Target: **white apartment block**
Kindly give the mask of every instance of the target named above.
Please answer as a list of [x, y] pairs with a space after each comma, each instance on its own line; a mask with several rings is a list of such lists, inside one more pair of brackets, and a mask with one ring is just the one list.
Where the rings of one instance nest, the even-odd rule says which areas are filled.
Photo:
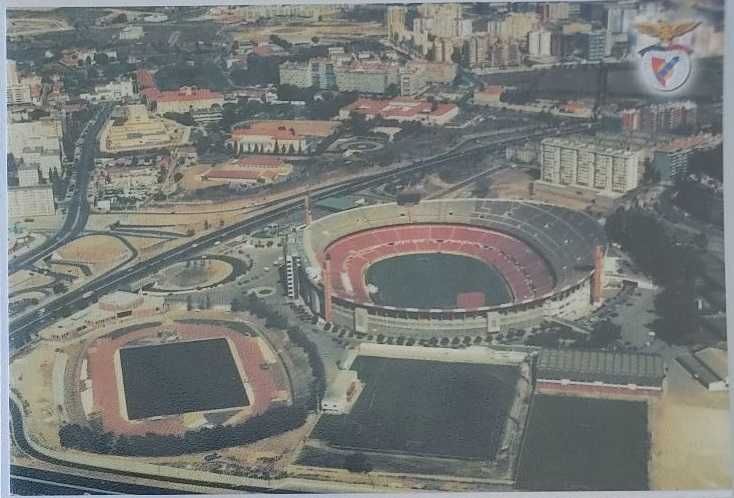
[[640, 155], [636, 152], [621, 148], [605, 147], [595, 143], [591, 140], [579, 139], [547, 138], [542, 141], [540, 158], [541, 162], [541, 181], [545, 183], [592, 189], [608, 195], [615, 196], [623, 194], [638, 187]]
[[124, 99], [133, 98], [135, 95], [134, 86], [132, 80], [126, 79], [118, 81], [112, 81], [105, 84], [95, 86], [94, 94], [82, 94], [81, 97], [86, 100], [90, 101], [94, 103], [101, 102], [118, 102]]
[[528, 52], [530, 56], [537, 57], [547, 57], [551, 56], [552, 50], [551, 51], [552, 41], [552, 33], [548, 31], [531, 31], [528, 36]]

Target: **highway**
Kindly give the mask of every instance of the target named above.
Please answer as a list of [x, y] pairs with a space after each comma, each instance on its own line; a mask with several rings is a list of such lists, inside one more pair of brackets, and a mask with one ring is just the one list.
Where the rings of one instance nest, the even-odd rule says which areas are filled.
[[41, 246], [11, 260], [8, 265], [8, 273], [11, 274], [48, 256], [60, 247], [80, 234], [86, 225], [89, 213], [89, 206], [87, 200], [87, 190], [90, 172], [93, 171], [97, 145], [97, 135], [111, 111], [111, 107], [104, 107], [99, 109], [98, 119], [90, 122], [82, 143], [79, 159], [75, 161], [75, 167], [73, 176], [76, 186], [71, 199], [67, 207], [67, 213], [64, 222], [55, 235], [44, 242]]
[[[11, 322], [9, 334], [12, 352], [28, 343], [35, 333], [63, 316], [67, 316], [93, 303], [101, 296], [150, 275], [175, 262], [189, 258], [196, 253], [220, 243], [252, 231], [276, 220], [285, 212], [301, 207], [303, 203], [302, 195], [295, 195], [281, 201], [270, 203], [256, 209], [244, 220], [216, 231], [209, 233], [180, 246], [128, 267], [104, 275], [58, 298], [44, 307], [22, 316]], [[441, 166], [485, 151], [549, 134], [547, 129], [539, 128], [532, 131], [520, 132], [458, 152], [451, 152], [423, 161], [418, 161], [402, 168], [342, 182], [335, 185], [314, 190], [312, 196], [314, 200], [331, 196], [348, 194], [376, 186], [385, 182]], [[555, 134], [570, 133], [588, 129], [589, 123], [583, 123], [556, 129]]]
[[182, 493], [176, 490], [110, 481], [100, 479], [84, 477], [63, 473], [11, 465], [10, 476], [10, 485], [11, 493], [23, 495], [72, 495], [95, 494], [127, 494], [145, 495], [160, 494], [173, 494]]

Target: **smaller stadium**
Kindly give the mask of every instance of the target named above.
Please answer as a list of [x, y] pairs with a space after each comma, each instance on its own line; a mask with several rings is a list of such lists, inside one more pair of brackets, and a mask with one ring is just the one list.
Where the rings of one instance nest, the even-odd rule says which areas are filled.
[[364, 343], [349, 353], [341, 363], [340, 375], [348, 381], [339, 387], [338, 381], [328, 390], [322, 402], [322, 411], [318, 422], [298, 457], [297, 464], [318, 467], [341, 467], [345, 452], [362, 452], [375, 470], [392, 473], [447, 475], [462, 475], [489, 480], [503, 489], [513, 486], [532, 392], [531, 358], [526, 351], [493, 351], [483, 348], [449, 349]]
[[86, 387], [81, 395], [84, 412], [89, 420], [98, 420], [103, 430], [114, 434], [137, 435], [157, 434], [170, 435], [207, 427], [235, 424], [264, 413], [272, 407], [289, 405], [290, 397], [286, 372], [267, 342], [245, 324], [232, 322], [182, 320], [166, 324], [152, 322], [116, 330], [95, 340], [88, 348], [80, 369], [80, 375]]
[[298, 280], [297, 293], [314, 312], [326, 320], [360, 333], [421, 338], [438, 334], [473, 336], [496, 332], [503, 329], [533, 325], [550, 316], [574, 319], [589, 313], [601, 298], [603, 257], [608, 247], [603, 227], [594, 219], [584, 213], [557, 206], [527, 201], [487, 199], [452, 199], [419, 202], [411, 205], [383, 204], [361, 207], [329, 215], [307, 224], [299, 231], [287, 272]]

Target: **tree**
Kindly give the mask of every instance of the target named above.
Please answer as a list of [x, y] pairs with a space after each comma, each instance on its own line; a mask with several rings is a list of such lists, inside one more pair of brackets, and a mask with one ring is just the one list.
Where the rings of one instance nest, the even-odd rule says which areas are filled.
[[364, 453], [355, 452], [348, 455], [345, 458], [343, 467], [351, 472], [355, 472], [366, 473], [372, 471], [372, 466]]
[[102, 52], [96, 52], [94, 56], [94, 62], [97, 64], [104, 65], [108, 64], [110, 59], [108, 55], [106, 53]]
[[187, 295], [186, 302], [186, 307], [187, 311], [192, 311], [193, 307], [192, 303], [192, 299], [191, 295]]
[[317, 44], [319, 43], [319, 37], [317, 36], [313, 36], [311, 39], [312, 43]]
[[605, 320], [596, 323], [588, 340], [588, 345], [592, 347], [604, 347], [613, 343], [621, 337], [621, 326], [614, 323], [609, 320]]

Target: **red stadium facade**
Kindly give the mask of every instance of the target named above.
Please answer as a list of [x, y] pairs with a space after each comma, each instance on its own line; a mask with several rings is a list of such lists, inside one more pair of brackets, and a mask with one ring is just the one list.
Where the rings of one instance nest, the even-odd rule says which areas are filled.
[[[300, 296], [315, 313], [336, 324], [359, 332], [397, 336], [476, 335], [537, 323], [551, 315], [575, 319], [591, 311], [601, 280], [601, 263], [607, 244], [603, 227], [584, 213], [556, 206], [525, 201], [455, 199], [423, 202], [413, 205], [382, 204], [353, 209], [324, 217], [306, 225], [301, 231], [293, 255], [299, 256], [302, 263]], [[402, 308], [373, 302], [365, 277], [368, 267], [382, 260], [408, 254], [434, 254], [438, 253], [460, 255], [478, 260], [493, 268], [504, 280], [512, 296], [510, 302], [487, 307], [483, 294], [459, 296], [456, 308], [438, 309]]]

